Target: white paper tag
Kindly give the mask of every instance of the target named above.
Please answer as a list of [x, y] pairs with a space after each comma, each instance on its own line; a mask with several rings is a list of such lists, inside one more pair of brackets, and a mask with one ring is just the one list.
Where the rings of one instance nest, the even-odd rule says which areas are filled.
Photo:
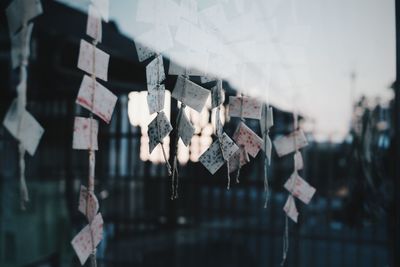
[[161, 111], [161, 112], [157, 114], [156, 118], [154, 118], [152, 122], [148, 125], [149, 147], [149, 152], [151, 153], [158, 144], [161, 143], [164, 138], [167, 137], [172, 130], [172, 126], [168, 120], [168, 119], [163, 111]]
[[[99, 125], [97, 120], [88, 118], [80, 117], [75, 117], [74, 125], [73, 140], [73, 149], [82, 150], [90, 150], [88, 149], [98, 150], [98, 143], [97, 139], [98, 133], [98, 129]], [[89, 129], [91, 125], [92, 130]], [[89, 134], [92, 133], [92, 135]]]
[[182, 76], [178, 76], [178, 78], [174, 89], [172, 93], [172, 97], [181, 102], [192, 108], [200, 113], [204, 106], [210, 93], [210, 91], [194, 83], [187, 79]]
[[173, 47], [174, 45], [172, 36], [169, 27], [166, 25], [157, 25], [154, 27], [149, 31], [142, 34], [136, 38], [136, 41], [142, 44], [144, 44], [151, 48], [152, 50], [156, 52], [161, 53]]
[[28, 111], [24, 110], [20, 116], [18, 109], [17, 100], [14, 100], [9, 109], [4, 119], [3, 124], [13, 137], [20, 141], [23, 146], [28, 153], [32, 156], [34, 155], [36, 151], [41, 138], [44, 132], [43, 128]]
[[84, 75], [76, 101], [76, 103], [87, 109], [92, 112], [98, 116], [107, 123], [109, 123], [111, 119], [117, 101], [117, 97], [110, 91], [105, 87], [96, 81], [95, 82], [95, 90], [93, 90], [93, 79], [86, 75]]
[[153, 113], [162, 111], [164, 109], [165, 95], [165, 87], [162, 83], [162, 85], [152, 87], [151, 89], [150, 86], [148, 91], [147, 98], [147, 102], [150, 114], [154, 114]]
[[229, 115], [232, 117], [240, 117], [254, 119], [259, 119], [261, 118], [262, 108], [262, 103], [255, 99], [249, 98], [244, 96], [242, 101], [242, 97], [236, 97], [230, 96], [229, 99]]
[[31, 23], [26, 27], [22, 28], [22, 30], [15, 35], [14, 34], [11, 38], [12, 49], [11, 47], [11, 54], [12, 68], [14, 69], [22, 65], [22, 64], [24, 60], [28, 60], [30, 53], [30, 44], [31, 36], [33, 28], [33, 24]]
[[224, 93], [222, 89], [217, 85], [211, 88], [211, 94], [212, 108], [215, 108], [223, 104], [224, 100]]
[[6, 9], [7, 18], [9, 27], [10, 35], [11, 36], [17, 32], [24, 24], [28, 24], [30, 20], [42, 14], [43, 10], [40, 0], [13, 0], [10, 4]]
[[299, 214], [296, 207], [295, 201], [292, 195], [289, 195], [285, 205], [283, 209], [289, 218], [291, 218], [296, 224], [298, 221], [298, 216]]
[[250, 159], [247, 152], [243, 148], [239, 148], [229, 160], [229, 167], [230, 173], [234, 172], [245, 165], [250, 162]]
[[88, 35], [99, 42], [103, 41], [102, 40], [102, 26], [101, 15], [96, 7], [92, 5], [90, 5], [88, 11], [88, 17], [86, 31], [87, 35]]
[[273, 142], [278, 155], [280, 157], [284, 156], [304, 147], [308, 145], [308, 143], [303, 131], [299, 130], [292, 133], [286, 136], [278, 138]]
[[251, 155], [252, 157], [256, 157], [260, 149], [262, 148], [263, 144], [263, 140], [254, 132], [246, 125], [242, 122], [241, 121], [238, 127], [233, 136], [233, 138], [238, 145], [244, 147], [247, 153]]
[[262, 115], [260, 120], [260, 124], [261, 132], [262, 134], [266, 132], [268, 130], [274, 125], [273, 116], [273, 111], [272, 107], [263, 106], [265, 107], [263, 108], [262, 109]]
[[185, 111], [181, 110], [182, 113], [178, 129], [178, 133], [180, 137], [185, 145], [185, 146], [189, 146], [190, 143], [193, 136], [195, 132], [195, 129], [186, 115]]
[[104, 21], [107, 22], [109, 22], [109, 0], [92, 0], [93, 4], [95, 5]]
[[[79, 232], [74, 238], [71, 243], [80, 261], [81, 265], [84, 265], [90, 255], [93, 251], [93, 246], [95, 249], [103, 238], [103, 218], [99, 212], [95, 217], [90, 228], [89, 224]], [[93, 243], [92, 240], [92, 233], [93, 235]], [[94, 242], [94, 246], [93, 245]]]
[[303, 161], [302, 155], [300, 151], [299, 151], [294, 154], [294, 162], [295, 170], [302, 170], [304, 166]]
[[141, 44], [142, 43], [136, 42], [135, 43], [136, 49], [138, 56], [139, 62], [142, 62], [151, 57], [156, 55], [156, 54], [153, 50], [146, 46]]
[[308, 204], [311, 200], [316, 191], [316, 189], [307, 183], [304, 179], [300, 177], [296, 170], [287, 181], [284, 186], [286, 190], [287, 190], [294, 196], [303, 202], [303, 203]]
[[222, 151], [221, 146], [218, 139], [214, 141], [210, 147], [200, 156], [199, 160], [207, 169], [211, 174], [215, 174], [224, 164], [226, 160], [225, 161], [225, 157], [227, 160], [232, 157], [239, 148], [229, 137], [229, 136], [224, 133], [222, 137], [221, 136], [222, 142]]
[[110, 56], [106, 53], [99, 49], [94, 47], [93, 45], [82, 39], [80, 45], [79, 57], [78, 62], [78, 68], [90, 74], [95, 74], [97, 78], [107, 81], [108, 79], [108, 70], [109, 58]]
[[152, 60], [146, 67], [146, 74], [147, 84], [151, 86], [154, 86], [164, 81], [166, 77], [165, 74], [163, 62], [163, 58], [160, 54], [159, 56]]
[[88, 217], [89, 221], [92, 221], [95, 217], [99, 209], [99, 203], [97, 198], [93, 192], [88, 192], [87, 188], [85, 186], [81, 185], [79, 201], [79, 208], [78, 208], [81, 213]]
[[156, 25], [162, 24], [170, 26], [175, 26], [179, 25], [180, 18], [181, 16], [180, 12], [180, 8], [176, 1], [166, 0], [158, 1], [160, 0], [139, 0], [137, 2], [136, 21], [143, 22], [151, 24]]

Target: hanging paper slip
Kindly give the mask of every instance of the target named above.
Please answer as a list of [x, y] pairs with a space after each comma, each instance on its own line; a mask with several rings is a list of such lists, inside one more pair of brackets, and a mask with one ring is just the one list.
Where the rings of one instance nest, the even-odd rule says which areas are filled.
[[151, 57], [156, 55], [156, 53], [148, 47], [138, 42], [135, 42], [136, 49], [138, 56], [139, 62], [142, 62]]
[[164, 85], [161, 85], [154, 87], [150, 90], [150, 88], [147, 94], [147, 100], [149, 111], [150, 114], [154, 114], [153, 113], [162, 111], [164, 109], [165, 95], [165, 87]]
[[194, 127], [191, 123], [184, 110], [181, 110], [181, 117], [178, 129], [178, 133], [180, 137], [185, 145], [185, 146], [189, 146], [190, 143], [193, 136], [195, 132], [195, 128]]
[[174, 89], [172, 93], [172, 97], [181, 102], [192, 108], [200, 113], [204, 106], [210, 93], [210, 91], [194, 83], [187, 79], [182, 76], [178, 76], [178, 78]]
[[289, 195], [285, 205], [283, 209], [289, 218], [291, 218], [296, 224], [298, 221], [298, 216], [299, 214], [296, 207], [295, 201], [292, 195]]
[[[229, 137], [229, 136], [224, 133], [222, 137], [221, 136], [222, 142], [222, 146], [220, 144], [218, 139], [212, 143], [212, 145], [200, 156], [199, 160], [208, 170], [211, 174], [215, 174], [224, 164], [226, 160], [229, 160], [239, 148]], [[222, 151], [221, 150], [222, 147]]]
[[294, 154], [294, 160], [295, 170], [299, 170], [303, 169], [304, 166], [303, 161], [302, 155], [300, 151], [299, 151]]
[[149, 146], [149, 152], [151, 153], [158, 144], [161, 143], [164, 138], [167, 137], [172, 130], [173, 129], [164, 112], [161, 112], [157, 114], [157, 116], [153, 120], [148, 126]]
[[6, 10], [10, 34], [11, 36], [17, 32], [22, 26], [28, 24], [29, 21], [43, 13], [43, 9], [40, 0], [13, 0], [9, 5]]
[[172, 36], [169, 27], [165, 25], [160, 24], [162, 25], [157, 25], [154, 27], [149, 31], [137, 36], [136, 41], [140, 42], [141, 44], [145, 44], [152, 48], [152, 50], [156, 52], [161, 53], [173, 47], [174, 45]]
[[224, 93], [222, 89], [222, 88], [217, 85], [211, 88], [211, 96], [212, 108], [215, 108], [223, 104], [224, 100]]
[[109, 0], [92, 0], [92, 2], [98, 10], [98, 11], [105, 22], [109, 22]]
[[233, 136], [233, 138], [238, 145], [244, 147], [247, 153], [251, 155], [252, 157], [256, 157], [259, 151], [263, 145], [263, 140], [254, 132], [246, 125], [242, 122], [241, 121], [238, 127]]
[[[110, 91], [105, 87], [96, 81], [94, 81], [90, 76], [84, 75], [76, 101], [76, 103], [87, 109], [92, 112], [98, 116], [107, 123], [109, 123], [111, 119], [117, 101], [117, 97]], [[93, 87], [95, 84], [95, 90]]]
[[303, 131], [299, 130], [292, 133], [286, 136], [278, 138], [274, 141], [274, 145], [278, 155], [280, 157], [284, 156], [304, 147], [308, 145], [308, 143]]
[[93, 220], [97, 213], [99, 209], [99, 203], [97, 199], [97, 198], [93, 192], [88, 191], [86, 187], [82, 185], [80, 191], [79, 204], [79, 208], [78, 208], [81, 213], [88, 217], [89, 223]]
[[234, 172], [245, 165], [250, 162], [250, 159], [247, 152], [242, 148], [238, 148], [240, 149], [236, 151], [229, 160], [229, 167], [230, 173]]
[[297, 171], [295, 171], [284, 185], [285, 189], [286, 189], [294, 196], [306, 204], [308, 204], [311, 200], [316, 191], [316, 189], [308, 184], [305, 180], [298, 175]]
[[161, 55], [159, 55], [159, 56], [152, 60], [146, 67], [146, 76], [148, 87], [153, 87], [159, 84], [164, 81], [166, 77], [165, 74], [164, 70], [163, 59]]
[[81, 117], [75, 117], [74, 125], [73, 140], [73, 149], [82, 150], [98, 150], [98, 143], [97, 138], [99, 125], [97, 120]]
[[22, 115], [19, 115], [18, 108], [16, 99], [14, 100], [7, 113], [4, 119], [3, 124], [8, 131], [20, 142], [28, 153], [32, 156], [34, 155], [36, 151], [41, 138], [44, 132], [43, 128], [27, 110], [23, 110]]
[[236, 97], [230, 96], [229, 99], [229, 115], [232, 117], [240, 117], [254, 119], [259, 119], [261, 118], [262, 108], [262, 103], [254, 99], [246, 97]]
[[78, 63], [78, 68], [90, 74], [95, 74], [97, 78], [107, 81], [108, 71], [109, 58], [110, 56], [106, 53], [84, 40], [81, 40], [80, 47]]
[[24, 63], [27, 64], [27, 61], [29, 57], [30, 51], [30, 45], [31, 36], [33, 28], [33, 24], [31, 23], [26, 27], [25, 27], [19, 32], [11, 37], [11, 45], [12, 43], [11, 54], [12, 68], [14, 69], [20, 66]]
[[88, 35], [97, 41], [100, 42], [102, 41], [102, 25], [101, 16], [98, 10], [95, 6], [91, 5], [90, 4], [88, 11], [88, 17], [86, 31], [87, 35]]
[[[91, 225], [92, 226], [88, 225], [79, 232], [74, 238], [71, 243], [80, 261], [81, 265], [84, 265], [88, 258], [92, 253], [94, 247], [95, 249], [103, 238], [103, 219], [100, 213], [95, 216], [95, 217]], [[93, 236], [93, 243], [92, 240], [92, 234]]]

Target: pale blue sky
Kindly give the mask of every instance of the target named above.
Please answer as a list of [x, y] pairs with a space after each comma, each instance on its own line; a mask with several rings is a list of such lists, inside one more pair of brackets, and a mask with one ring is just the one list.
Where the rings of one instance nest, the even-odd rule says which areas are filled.
[[[138, 0], [110, 0], [110, 17], [117, 22], [123, 33], [134, 38], [152, 29], [154, 25], [143, 19], [154, 18], [153, 22], [164, 25], [168, 24], [174, 46], [163, 53], [168, 56], [177, 56], [176, 60], [185, 64], [193, 63], [201, 69], [204, 53], [211, 53], [207, 70], [223, 76], [246, 93], [260, 95], [264, 98], [267, 93], [271, 103], [288, 110], [295, 108], [304, 115], [315, 120], [315, 134], [320, 138], [331, 136], [342, 137], [347, 131], [351, 114], [350, 95], [350, 71], [357, 72], [356, 95], [365, 94], [372, 96], [380, 95], [384, 98], [390, 97], [388, 87], [395, 78], [395, 25], [394, 0], [219, 0], [200, 0], [191, 2], [197, 4], [197, 12], [189, 13], [187, 8], [178, 10], [178, 7], [192, 0], [144, 0], [150, 10], [156, 12], [157, 16], [138, 16]], [[196, 40], [196, 36], [191, 36], [192, 42], [181, 41], [178, 36], [180, 15], [184, 17], [183, 22], [190, 21], [196, 30], [188, 31], [197, 33], [198, 28], [207, 32], [210, 42], [201, 42]], [[189, 53], [199, 55], [188, 62], [183, 62], [187, 56], [177, 57], [180, 52]], [[162, 40], [150, 39], [150, 45], [167, 43]], [[59, 0], [74, 5], [83, 5], [81, 1]], [[167, 5], [158, 10], [154, 3]], [[220, 9], [224, 13], [212, 13]]]

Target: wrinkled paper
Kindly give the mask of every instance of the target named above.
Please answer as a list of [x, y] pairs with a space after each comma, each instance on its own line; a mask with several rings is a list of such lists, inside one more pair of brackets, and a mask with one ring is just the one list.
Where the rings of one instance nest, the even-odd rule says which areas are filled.
[[99, 203], [97, 198], [93, 192], [87, 190], [86, 186], [81, 185], [79, 201], [79, 205], [78, 210], [83, 214], [88, 217], [90, 223], [93, 219], [94, 219], [99, 209]]
[[3, 124], [13, 137], [17, 139], [22, 145], [28, 153], [32, 156], [34, 155], [37, 149], [39, 143], [44, 132], [44, 129], [28, 111], [24, 110], [20, 116], [18, 109], [17, 100], [14, 100], [7, 113], [4, 119]]
[[[98, 143], [97, 139], [98, 133], [98, 129], [99, 125], [97, 120], [88, 118], [80, 117], [75, 117], [74, 125], [73, 138], [73, 149], [82, 150], [87, 150], [91, 149], [94, 150], [98, 150]], [[89, 129], [92, 128], [92, 130]], [[92, 133], [92, 135], [89, 134]]]
[[256, 157], [260, 149], [262, 148], [263, 144], [263, 140], [254, 132], [246, 125], [242, 122], [241, 121], [238, 127], [233, 136], [233, 138], [239, 146], [243, 146], [246, 151], [249, 154], [253, 157]]
[[117, 97], [110, 91], [105, 87], [96, 81], [94, 83], [92, 78], [86, 75], [84, 75], [79, 91], [76, 101], [76, 103], [87, 109], [92, 112], [98, 116], [107, 123], [109, 123], [111, 119], [117, 101]]
[[229, 115], [232, 117], [240, 117], [254, 119], [259, 119], [261, 118], [262, 108], [263, 104], [257, 100], [252, 98], [246, 97], [238, 97], [230, 96], [229, 99]]
[[78, 63], [78, 68], [90, 74], [95, 74], [97, 78], [107, 81], [108, 79], [108, 68], [109, 60], [110, 56], [103, 51], [95, 47], [91, 44], [84, 40], [81, 40], [80, 47]]
[[146, 75], [147, 83], [148, 87], [153, 87], [159, 84], [164, 81], [166, 77], [165, 74], [164, 70], [163, 59], [161, 55], [159, 55], [159, 56], [152, 60], [146, 67]]
[[178, 129], [178, 133], [180, 137], [185, 145], [185, 146], [189, 146], [190, 143], [193, 136], [195, 132], [195, 128], [194, 127], [191, 123], [189, 119], [186, 115], [186, 114], [183, 109], [181, 112], [181, 117]]
[[210, 91], [198, 85], [187, 79], [182, 76], [178, 76], [178, 78], [174, 89], [172, 93], [172, 97], [181, 102], [192, 108], [200, 113], [205, 105], [208, 97], [210, 93]]
[[300, 177], [296, 170], [287, 181], [284, 186], [286, 190], [287, 190], [294, 196], [303, 202], [303, 203], [308, 204], [311, 200], [316, 191], [316, 189], [307, 183], [304, 179]]
[[162, 111], [164, 109], [165, 95], [165, 87], [162, 83], [162, 85], [156, 86], [148, 90], [147, 98], [147, 102], [149, 110], [150, 115], [151, 114]]
[[163, 111], [157, 114], [157, 115], [149, 125], [148, 127], [149, 145], [149, 152], [151, 153], [158, 144], [161, 143], [164, 138], [167, 137], [172, 130], [172, 126], [168, 120], [168, 119]]
[[286, 136], [278, 138], [273, 142], [278, 155], [280, 157], [284, 156], [304, 147], [308, 145], [308, 143], [303, 131], [299, 130], [292, 133]]

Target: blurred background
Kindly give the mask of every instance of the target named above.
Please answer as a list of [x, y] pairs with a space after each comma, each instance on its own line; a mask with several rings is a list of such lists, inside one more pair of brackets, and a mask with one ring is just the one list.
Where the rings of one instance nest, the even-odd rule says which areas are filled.
[[[309, 205], [298, 204], [300, 215], [298, 224], [290, 223], [290, 245], [287, 266], [400, 266], [399, 199], [399, 129], [400, 99], [396, 77], [396, 26], [395, 1], [304, 1], [278, 0], [252, 2], [229, 0], [216, 1], [223, 13], [204, 12], [214, 7], [212, 1], [170, 1], [171, 6], [154, 9], [160, 21], [169, 26], [173, 37], [180, 27], [169, 21], [178, 14], [174, 7], [188, 5], [204, 15], [194, 22], [186, 15], [187, 20], [205, 30], [203, 16], [226, 15], [226, 22], [213, 23], [215, 32], [225, 32], [219, 50], [210, 52], [205, 76], [222, 76], [227, 97], [243, 93], [266, 100], [273, 106], [275, 124], [271, 131], [272, 140], [293, 131], [293, 110], [299, 111], [301, 125], [307, 136], [310, 145], [302, 150], [305, 166], [302, 175], [318, 191]], [[178, 148], [180, 171], [179, 200], [170, 201], [170, 183], [160, 149], [148, 154], [147, 125], [152, 119], [147, 110], [145, 65], [150, 61], [139, 62], [136, 51], [137, 42], [150, 27], [140, 10], [140, 1], [132, 0], [114, 1], [110, 0], [110, 23], [103, 23], [103, 40], [98, 47], [110, 54], [109, 81], [103, 84], [119, 97], [110, 125], [100, 123], [96, 170], [96, 191], [104, 221], [104, 238], [97, 250], [98, 266], [279, 266], [281, 261], [285, 220], [283, 209], [287, 195], [283, 185], [293, 171], [292, 157], [278, 158], [274, 150], [269, 174], [272, 191], [268, 209], [264, 209], [263, 158], [262, 152], [242, 169], [241, 183], [226, 191], [226, 171], [223, 167], [213, 177], [197, 160], [215, 138], [210, 100], [201, 114], [189, 109], [188, 115], [197, 130], [188, 149], [181, 142]], [[85, 33], [88, 1], [42, 0], [44, 14], [36, 19], [32, 38], [28, 88], [28, 109], [46, 130], [35, 157], [27, 156], [27, 180], [31, 200], [24, 212], [19, 207], [17, 141], [1, 126], [0, 134], [0, 266], [52, 267], [80, 265], [69, 242], [88, 222], [77, 210], [80, 184], [86, 184], [88, 169], [88, 152], [72, 150], [73, 119], [77, 115], [87, 116], [88, 112], [74, 103], [84, 73], [76, 67], [81, 38], [89, 40]], [[9, 32], [4, 11], [10, 1], [1, 0], [0, 5], [0, 115], [2, 120], [16, 95], [15, 89], [19, 78], [18, 71], [11, 69]], [[163, 52], [166, 74], [171, 63], [187, 67], [191, 64], [200, 69], [199, 57], [204, 51], [181, 42], [167, 50], [159, 44], [166, 42], [160, 37], [145, 44]], [[225, 130], [231, 137], [240, 120], [228, 117], [226, 96], [222, 115]], [[167, 91], [165, 111], [174, 125], [178, 109], [177, 103]], [[247, 119], [247, 125], [260, 135], [259, 121]], [[177, 77], [167, 75], [166, 88], [172, 91]], [[202, 83], [199, 77], [191, 77], [193, 81], [209, 89], [214, 86], [215, 82]], [[165, 143], [169, 156], [175, 152], [173, 144], [167, 139]], [[173, 130], [170, 140], [176, 138]]]

